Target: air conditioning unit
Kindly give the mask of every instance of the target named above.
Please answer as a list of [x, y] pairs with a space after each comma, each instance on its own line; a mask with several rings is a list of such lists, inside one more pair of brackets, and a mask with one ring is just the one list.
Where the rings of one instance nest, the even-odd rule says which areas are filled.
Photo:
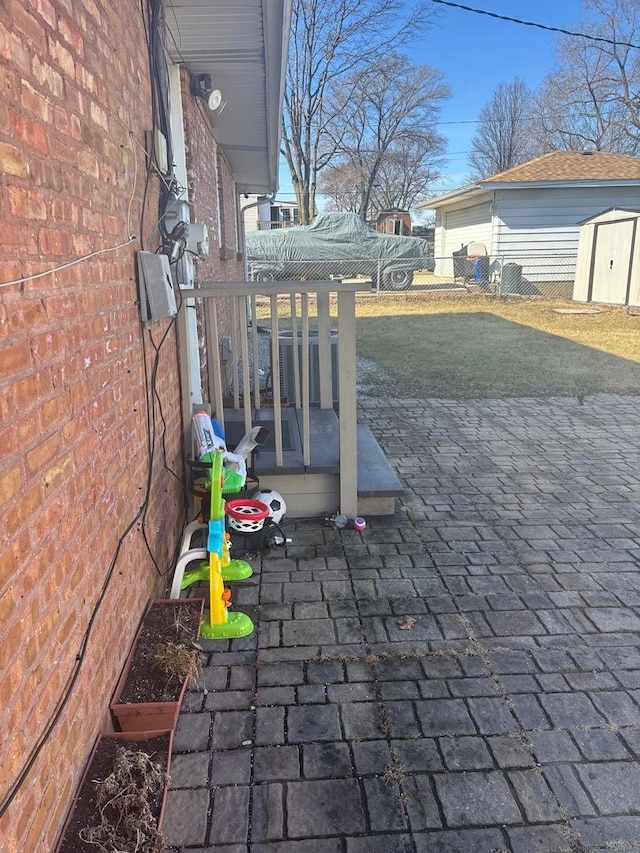
[[[278, 335], [278, 345], [280, 372], [280, 388], [281, 396], [292, 402], [296, 402], [294, 363], [294, 357], [298, 358], [299, 372], [302, 392], [302, 333], [298, 332], [297, 346], [294, 347], [293, 335], [292, 331], [280, 331]], [[319, 338], [317, 334], [309, 333], [309, 404], [317, 407], [320, 402]], [[330, 330], [332, 403], [335, 407], [338, 403], [338, 330]]]

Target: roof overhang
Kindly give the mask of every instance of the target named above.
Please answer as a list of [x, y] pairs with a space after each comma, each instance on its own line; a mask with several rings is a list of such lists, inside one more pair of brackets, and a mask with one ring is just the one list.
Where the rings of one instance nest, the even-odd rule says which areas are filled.
[[238, 191], [249, 193], [272, 193], [277, 191], [282, 108], [286, 71], [292, 0], [166, 0], [167, 48], [172, 62], [186, 66], [191, 75], [210, 74], [213, 88], [221, 90], [224, 106], [213, 114], [214, 134], [230, 163]]
[[480, 196], [486, 192], [486, 187], [481, 184], [472, 184], [440, 195], [424, 201], [414, 206], [419, 210], [428, 210], [470, 199], [475, 200], [475, 196]]
[[469, 200], [473, 200], [485, 193], [497, 190], [517, 190], [586, 188], [640, 186], [640, 182], [636, 179], [615, 179], [611, 180], [573, 180], [519, 181], [515, 182], [505, 181], [494, 181], [488, 180], [462, 187], [440, 195], [416, 205], [416, 209], [425, 210], [444, 207]]

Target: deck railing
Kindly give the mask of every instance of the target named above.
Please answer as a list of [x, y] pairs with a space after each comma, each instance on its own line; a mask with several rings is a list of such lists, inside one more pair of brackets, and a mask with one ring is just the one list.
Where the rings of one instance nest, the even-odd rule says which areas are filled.
[[[284, 468], [281, 385], [279, 343], [282, 330], [293, 335], [294, 354], [298, 352], [295, 343], [300, 342], [300, 359], [293, 357], [293, 400], [285, 401], [300, 410], [302, 453], [305, 467], [311, 464], [310, 429], [310, 335], [317, 339], [317, 353], [319, 372], [319, 406], [323, 409], [334, 408], [334, 389], [337, 385], [337, 406], [339, 414], [339, 475], [340, 511], [350, 517], [357, 516], [357, 462], [355, 293], [371, 289], [368, 282], [343, 283], [339, 281], [284, 281], [280, 282], [217, 282], [182, 291], [183, 305], [192, 304], [191, 300], [202, 301], [205, 321], [208, 381], [211, 406], [216, 417], [224, 426], [225, 410], [243, 411], [245, 432], [253, 426], [255, 411], [269, 406], [273, 417], [276, 468]], [[333, 377], [331, 350], [333, 329], [337, 330], [337, 378]], [[271, 394], [261, 380], [266, 368], [271, 375]], [[263, 340], [265, 330], [269, 333], [269, 352], [266, 366]]]

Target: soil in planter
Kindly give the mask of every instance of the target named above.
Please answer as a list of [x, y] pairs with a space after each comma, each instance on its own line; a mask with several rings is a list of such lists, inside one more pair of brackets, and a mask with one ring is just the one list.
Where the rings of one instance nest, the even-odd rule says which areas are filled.
[[117, 703], [126, 704], [142, 702], [161, 702], [174, 701], [179, 695], [185, 679], [195, 679], [199, 672], [199, 656], [200, 648], [197, 642], [201, 617], [202, 601], [185, 599], [175, 604], [156, 604], [145, 614], [126, 682]]
[[[84, 781], [77, 796], [74, 810], [57, 853], [96, 853], [96, 851], [126, 853], [162, 853], [164, 846], [157, 824], [162, 809], [169, 757], [170, 737], [169, 733], [138, 741], [106, 738], [99, 741]], [[130, 783], [121, 798], [117, 783], [124, 778]], [[133, 839], [127, 844], [121, 843], [129, 830]], [[110, 778], [115, 769], [119, 769], [118, 779]], [[121, 841], [115, 847], [109, 838]]]

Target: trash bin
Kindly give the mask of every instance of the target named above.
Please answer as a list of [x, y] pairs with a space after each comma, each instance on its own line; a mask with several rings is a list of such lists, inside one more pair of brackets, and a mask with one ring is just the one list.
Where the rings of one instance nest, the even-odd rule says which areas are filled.
[[503, 266], [501, 281], [501, 294], [512, 293], [518, 294], [522, 292], [522, 266], [515, 263], [508, 263]]
[[470, 270], [469, 260], [467, 256], [467, 247], [463, 245], [460, 249], [452, 253], [453, 263], [453, 269], [454, 279], [460, 278], [464, 280], [468, 278]]
[[489, 280], [489, 260], [488, 256], [479, 256], [477, 257], [471, 257], [468, 259], [472, 262], [473, 278], [476, 282], [485, 282]]

